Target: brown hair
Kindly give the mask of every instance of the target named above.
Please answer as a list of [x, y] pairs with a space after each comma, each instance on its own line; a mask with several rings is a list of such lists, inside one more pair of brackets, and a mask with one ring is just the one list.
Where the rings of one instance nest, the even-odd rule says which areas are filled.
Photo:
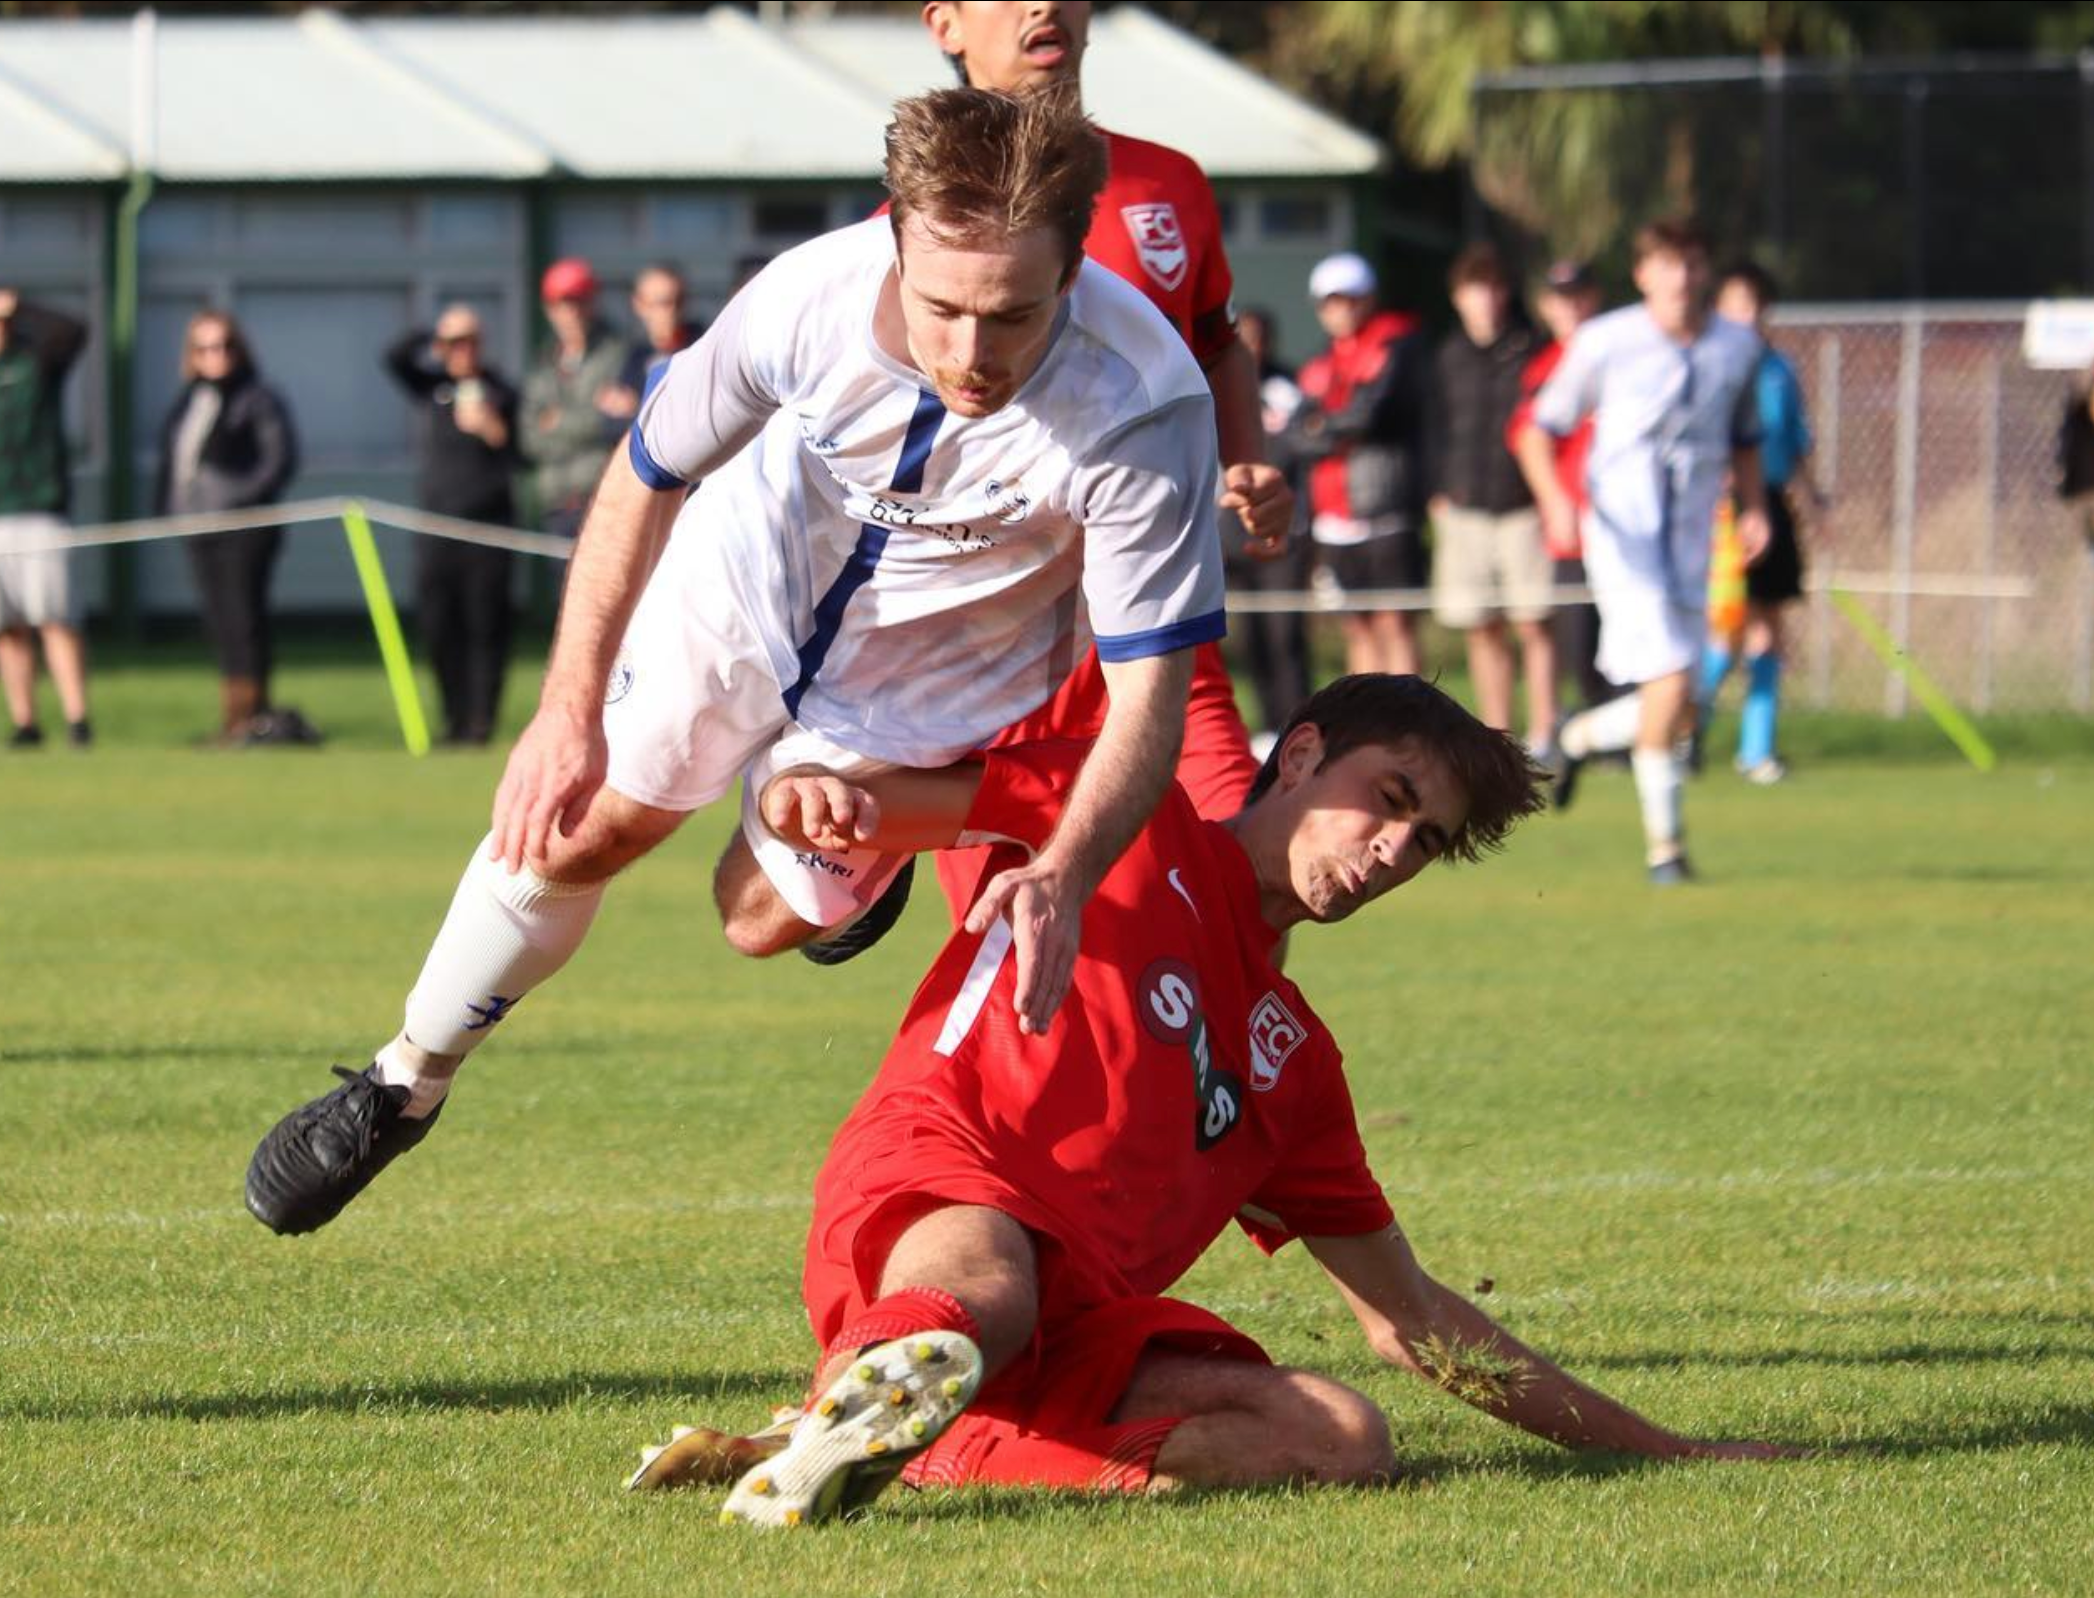
[[957, 244], [1051, 227], [1062, 241], [1069, 273], [1077, 267], [1107, 169], [1106, 143], [1082, 110], [1073, 87], [1058, 84], [1021, 97], [971, 88], [940, 89], [899, 103], [885, 134], [885, 183], [891, 198], [891, 222], [898, 236], [907, 218], [917, 217], [934, 237]]
[[1449, 269], [1448, 284], [1450, 292], [1471, 284], [1481, 284], [1509, 290], [1511, 279], [1501, 255], [1496, 246], [1486, 241], [1476, 241], [1464, 247], [1454, 259]]
[[1440, 689], [1416, 676], [1367, 673], [1340, 677], [1304, 702], [1284, 727], [1244, 802], [1251, 804], [1269, 789], [1277, 778], [1280, 747], [1297, 727], [1312, 723], [1323, 737], [1322, 768], [1363, 746], [1415, 743], [1443, 758], [1467, 797], [1467, 815], [1450, 840], [1442, 859], [1473, 862], [1502, 847], [1517, 822], [1543, 808], [1542, 773], [1521, 745], [1505, 733], [1487, 727]]
[[1680, 216], [1648, 222], [1636, 231], [1632, 247], [1632, 265], [1639, 265], [1651, 255], [1665, 253], [1683, 257], [1698, 253], [1705, 258], [1711, 253], [1708, 237], [1698, 223], [1689, 217]]
[[198, 329], [206, 325], [216, 325], [222, 328], [227, 345], [231, 372], [237, 373], [251, 371], [254, 364], [249, 346], [237, 321], [230, 312], [206, 307], [191, 315], [182, 339], [181, 376], [185, 384], [198, 376], [192, 346]]

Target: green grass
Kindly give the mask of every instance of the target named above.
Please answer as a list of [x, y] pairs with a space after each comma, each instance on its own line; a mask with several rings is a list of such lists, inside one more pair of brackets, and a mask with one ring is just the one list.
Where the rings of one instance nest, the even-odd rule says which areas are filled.
[[239, 1207], [239, 1176], [258, 1133], [386, 1035], [485, 812], [498, 754], [409, 759], [392, 749], [383, 686], [365, 653], [294, 649], [282, 690], [333, 736], [326, 750], [206, 754], [181, 747], [207, 721], [207, 675], [105, 651], [97, 750], [0, 758], [0, 1593], [1597, 1593], [2084, 1590], [2094, 1556], [2094, 1156], [2089, 1150], [2094, 764], [2062, 724], [2006, 729], [2004, 766], [1987, 778], [1902, 733], [1842, 756], [1865, 729], [1796, 721], [1794, 782], [1767, 792], [1712, 775], [1689, 794], [1702, 886], [1661, 896], [1643, 888], [1628, 780], [1597, 771], [1572, 815], [1535, 821], [1501, 861], [1428, 876], [1367, 917], [1296, 939], [1294, 970], [1348, 1049], [1370, 1153], [1426, 1263], [1574, 1370], [1682, 1430], [1788, 1439], [1817, 1452], [1773, 1467], [1651, 1467], [1561, 1454], [1375, 1365], [1299, 1250], [1268, 1263], [1228, 1238], [1184, 1287], [1294, 1361], [1362, 1386], [1390, 1411], [1408, 1479], [1393, 1491], [1224, 1493], [1171, 1504], [898, 1493], [862, 1525], [777, 1540], [715, 1525], [716, 1494], [633, 1500], [618, 1489], [639, 1448], [682, 1419], [753, 1423], [800, 1382], [810, 1350], [795, 1291], [809, 1185], [824, 1141], [870, 1073], [939, 930], [929, 894], [876, 956], [836, 972], [734, 961], [714, 929], [704, 883], [726, 817], [709, 813], [617, 889], [586, 951], [467, 1071], [437, 1134], [332, 1228], [303, 1241], [270, 1238]]

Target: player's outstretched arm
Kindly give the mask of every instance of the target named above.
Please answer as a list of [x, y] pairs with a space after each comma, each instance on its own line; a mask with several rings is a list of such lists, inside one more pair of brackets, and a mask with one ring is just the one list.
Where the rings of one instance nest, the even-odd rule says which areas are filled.
[[982, 933], [1001, 915], [1011, 923], [1016, 961], [1015, 1002], [1022, 1032], [1043, 1033], [1067, 992], [1079, 945], [1082, 906], [1150, 817], [1170, 781], [1178, 760], [1192, 669], [1192, 652], [1185, 649], [1137, 660], [1102, 664], [1109, 700], [1103, 727], [1076, 779], [1058, 825], [1045, 847], [1028, 865], [1000, 873], [987, 884], [964, 922], [969, 933]]
[[1694, 1440], [1669, 1431], [1577, 1380], [1506, 1332], [1478, 1307], [1425, 1273], [1399, 1230], [1392, 1228], [1358, 1237], [1304, 1239], [1352, 1309], [1377, 1354], [1497, 1418], [1568, 1447], [1636, 1453], [1659, 1459], [1764, 1459], [1780, 1457], [1788, 1450], [1759, 1442]]
[[683, 488], [654, 490], [638, 476], [624, 449], [613, 450], [575, 548], [539, 707], [512, 751], [495, 798], [490, 853], [516, 870], [526, 861], [544, 861], [554, 834], [571, 835], [604, 780], [608, 759], [601, 718], [605, 684], [631, 614], [654, 569], [683, 498]]
[[942, 768], [896, 770], [847, 779], [818, 767], [791, 767], [770, 779], [759, 798], [759, 809], [768, 830], [791, 846], [836, 852], [871, 846], [888, 853], [916, 853], [952, 847], [957, 842], [982, 780], [983, 766], [973, 761]]

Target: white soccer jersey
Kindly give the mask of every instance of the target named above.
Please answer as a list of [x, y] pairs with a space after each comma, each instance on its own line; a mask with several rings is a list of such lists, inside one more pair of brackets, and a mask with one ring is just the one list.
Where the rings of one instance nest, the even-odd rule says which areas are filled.
[[[1560, 437], [1569, 435], [1588, 413], [1595, 419], [1587, 470], [1590, 521], [1619, 544], [1647, 545], [1665, 557], [1675, 601], [1700, 607], [1705, 600], [1706, 548], [1733, 450], [1759, 443], [1754, 380], [1762, 344], [1751, 330], [1712, 316], [1694, 341], [1684, 345], [1661, 331], [1640, 303], [1596, 318], [1578, 328], [1563, 359], [1537, 396], [1532, 414], [1537, 424]], [[1675, 569], [1671, 553], [1691, 554], [1696, 541], [1704, 548], [1698, 569]]]
[[1218, 471], [1210, 390], [1176, 332], [1139, 292], [1086, 260], [1041, 365], [1006, 407], [981, 419], [948, 414], [923, 376], [880, 350], [871, 331], [879, 294], [896, 257], [890, 223], [878, 217], [817, 239], [780, 257], [742, 291], [703, 338], [661, 368], [630, 431], [629, 456], [641, 478], [659, 489], [703, 480], [680, 517], [653, 583], [677, 585], [697, 613], [729, 606], [759, 639], [788, 717], [862, 755], [907, 766], [940, 765], [974, 748], [1050, 696], [1094, 635], [1106, 662], [1155, 656], [1223, 635], [1223, 581], [1212, 510]]

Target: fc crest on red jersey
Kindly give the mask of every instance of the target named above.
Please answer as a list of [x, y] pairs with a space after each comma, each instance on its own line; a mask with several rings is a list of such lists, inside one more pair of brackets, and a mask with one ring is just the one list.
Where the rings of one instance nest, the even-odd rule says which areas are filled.
[[1175, 208], [1168, 201], [1123, 207], [1121, 212], [1144, 270], [1166, 290], [1175, 290], [1184, 280], [1189, 266], [1189, 253]]

